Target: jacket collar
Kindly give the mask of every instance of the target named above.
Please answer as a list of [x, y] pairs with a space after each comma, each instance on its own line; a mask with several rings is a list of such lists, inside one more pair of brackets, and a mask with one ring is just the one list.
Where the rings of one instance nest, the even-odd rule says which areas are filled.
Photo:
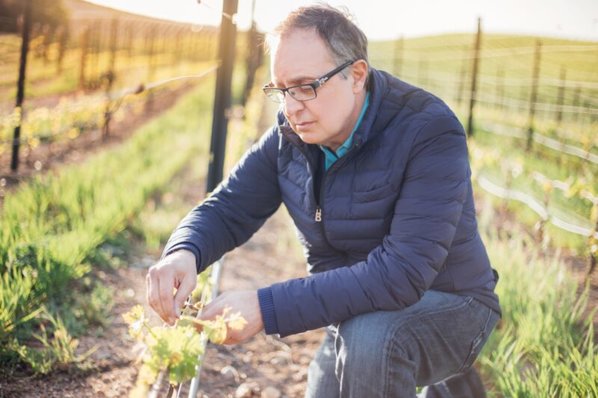
[[[384, 99], [388, 93], [389, 89], [388, 79], [389, 75], [370, 67], [370, 72], [368, 80], [368, 90], [370, 94], [370, 102], [361, 122], [354, 134], [353, 146], [360, 146], [371, 138], [375, 134], [377, 129], [373, 128], [379, 125], [384, 126], [389, 120], [380, 120], [380, 113], [379, 111]], [[304, 146], [306, 145], [292, 129], [281, 110], [277, 115], [280, 134], [293, 144], [299, 146]], [[383, 119], [389, 119], [383, 112]]]

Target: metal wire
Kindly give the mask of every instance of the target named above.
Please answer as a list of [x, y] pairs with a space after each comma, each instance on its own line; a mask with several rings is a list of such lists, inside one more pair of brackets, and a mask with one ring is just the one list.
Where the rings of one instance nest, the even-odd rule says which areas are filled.
[[524, 204], [542, 218], [562, 230], [586, 237], [593, 237], [598, 239], [598, 231], [594, 231], [590, 228], [582, 226], [572, 223], [557, 216], [550, 214], [547, 207], [546, 207], [531, 195], [526, 193], [501, 186], [491, 181], [486, 176], [477, 176], [478, 185], [486, 191], [495, 196], [505, 199], [515, 200]]

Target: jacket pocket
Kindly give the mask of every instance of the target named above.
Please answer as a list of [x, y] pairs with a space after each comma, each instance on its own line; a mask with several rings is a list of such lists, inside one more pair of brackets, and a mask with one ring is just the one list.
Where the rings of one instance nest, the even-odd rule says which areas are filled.
[[373, 202], [387, 199], [393, 195], [397, 193], [391, 185], [387, 184], [379, 187], [374, 188], [370, 190], [364, 191], [353, 191], [353, 200], [358, 203]]

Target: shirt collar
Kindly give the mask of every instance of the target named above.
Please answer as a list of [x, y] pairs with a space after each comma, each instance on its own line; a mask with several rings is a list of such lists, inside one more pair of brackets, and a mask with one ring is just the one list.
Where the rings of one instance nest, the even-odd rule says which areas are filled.
[[325, 158], [326, 170], [338, 159], [343, 156], [348, 152], [351, 147], [353, 143], [354, 134], [360, 125], [362, 121], [366, 111], [369, 105], [370, 93], [368, 92], [361, 110], [357, 121], [350, 135], [336, 151], [334, 151], [324, 146], [320, 145], [321, 150], [324, 152]]

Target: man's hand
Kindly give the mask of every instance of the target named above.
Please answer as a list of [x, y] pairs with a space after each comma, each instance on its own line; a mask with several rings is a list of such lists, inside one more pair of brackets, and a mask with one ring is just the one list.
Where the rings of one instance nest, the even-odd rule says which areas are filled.
[[200, 318], [206, 320], [214, 319], [218, 315], [222, 314], [225, 308], [230, 308], [231, 313], [239, 313], [245, 319], [247, 323], [243, 329], [237, 330], [228, 329], [226, 339], [221, 343], [226, 344], [236, 344], [249, 339], [261, 331], [264, 327], [260, 309], [257, 291], [233, 291], [224, 293], [205, 306], [201, 314]]
[[[186, 299], [195, 288], [197, 281], [196, 261], [195, 256], [192, 252], [185, 250], [179, 250], [172, 253], [150, 268], [146, 277], [147, 289], [147, 299], [150, 305], [158, 314], [162, 319], [170, 325], [173, 325], [178, 318], [182, 307]], [[176, 288], [176, 294], [173, 292]]]

